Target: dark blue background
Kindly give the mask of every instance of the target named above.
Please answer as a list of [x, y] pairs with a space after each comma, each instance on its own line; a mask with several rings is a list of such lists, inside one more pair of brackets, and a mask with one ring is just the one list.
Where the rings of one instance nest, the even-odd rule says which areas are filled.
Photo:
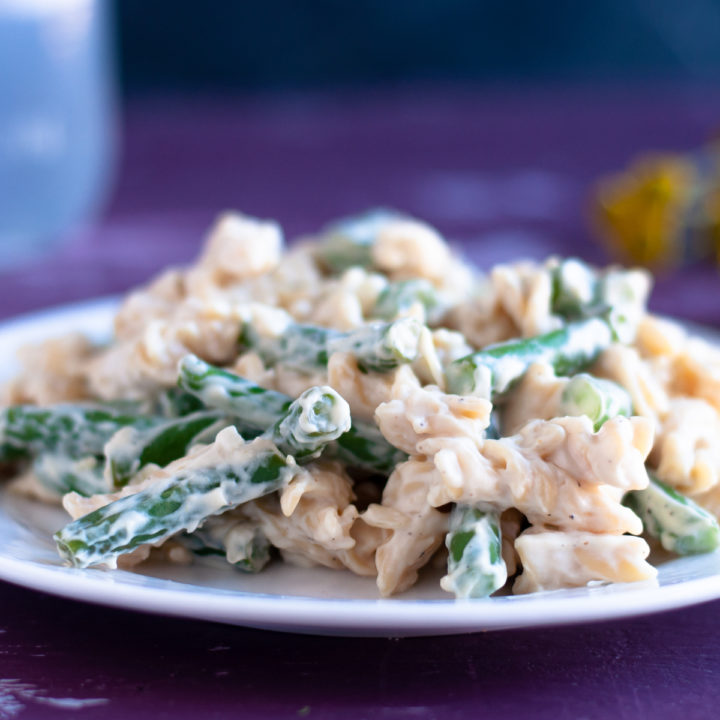
[[123, 83], [127, 91], [284, 88], [417, 81], [498, 81], [670, 80], [712, 82], [720, 78], [720, 0], [405, 0], [269, 0], [254, 2], [220, 0], [116, 0]]

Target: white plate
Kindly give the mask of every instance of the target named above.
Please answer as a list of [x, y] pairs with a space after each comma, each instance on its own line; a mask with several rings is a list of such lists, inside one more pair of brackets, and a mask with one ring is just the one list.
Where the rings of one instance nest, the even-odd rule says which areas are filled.
[[[592, 587], [521, 596], [467, 601], [452, 600], [438, 588], [439, 573], [427, 573], [415, 588], [397, 598], [378, 600], [373, 580], [323, 568], [303, 569], [277, 563], [258, 575], [248, 577], [229, 568], [161, 566], [143, 567], [142, 573], [94, 569], [79, 570], [62, 566], [50, 535], [66, 521], [63, 511], [0, 491], [0, 578], [28, 587], [69, 598], [129, 609], [280, 630], [343, 635], [389, 636], [446, 634], [613, 619], [677, 608], [720, 597], [720, 553], [672, 560], [661, 565], [657, 582]], [[23, 317], [0, 325], [0, 380], [15, 373], [14, 350], [21, 344], [79, 329], [99, 338], [108, 335], [115, 301], [111, 299], [75, 305]]]

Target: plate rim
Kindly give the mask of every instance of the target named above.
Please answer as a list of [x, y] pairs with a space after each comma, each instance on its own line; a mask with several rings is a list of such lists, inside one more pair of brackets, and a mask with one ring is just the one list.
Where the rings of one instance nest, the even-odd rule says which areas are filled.
[[495, 630], [547, 627], [624, 619], [688, 607], [720, 598], [720, 574], [659, 586], [643, 583], [641, 588], [632, 583], [611, 585], [613, 592], [583, 598], [557, 596], [562, 590], [534, 596], [509, 596], [504, 603], [492, 599], [444, 600], [388, 598], [368, 599], [317, 598], [294, 595], [275, 595], [214, 589], [202, 593], [202, 585], [191, 585], [195, 590], [182, 589], [185, 583], [142, 575], [142, 578], [172, 586], [158, 587], [123, 582], [124, 571], [46, 566], [30, 561], [0, 556], [0, 579], [26, 588], [77, 601], [127, 610], [268, 629], [315, 634], [330, 634], [376, 636], [440, 635]]

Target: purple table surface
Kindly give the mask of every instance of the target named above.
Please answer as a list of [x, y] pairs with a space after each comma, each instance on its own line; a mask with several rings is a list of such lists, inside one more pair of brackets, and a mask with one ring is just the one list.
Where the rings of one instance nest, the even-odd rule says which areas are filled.
[[[313, 230], [329, 218], [377, 204], [399, 207], [424, 218], [458, 241], [473, 260], [484, 266], [521, 256], [540, 257], [556, 251], [603, 261], [603, 252], [587, 232], [587, 195], [596, 176], [621, 167], [636, 152], [651, 148], [687, 150], [698, 146], [720, 127], [720, 91], [671, 89], [556, 89], [505, 92], [464, 89], [228, 100], [176, 99], [134, 104], [125, 115], [123, 159], [110, 209], [95, 227], [73, 233], [59, 251], [19, 270], [0, 272], [0, 318], [53, 304], [120, 292], [144, 280], [166, 264], [189, 262], [216, 210], [229, 207], [281, 220], [289, 237]], [[225, 718], [482, 718], [715, 718], [720, 700], [720, 602], [651, 617], [595, 625], [437, 638], [391, 640], [303, 637], [143, 615], [83, 605], [0, 584], [0, 718]], [[715, 268], [701, 266], [657, 281], [653, 309], [720, 327], [720, 286]], [[95, 705], [70, 700], [100, 698]]]

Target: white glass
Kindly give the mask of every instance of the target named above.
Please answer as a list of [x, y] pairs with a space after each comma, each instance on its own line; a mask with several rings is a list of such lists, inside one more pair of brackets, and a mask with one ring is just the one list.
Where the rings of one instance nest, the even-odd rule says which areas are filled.
[[0, 271], [52, 247], [70, 230], [85, 223], [96, 214], [107, 194], [114, 155], [114, 125], [112, 71], [109, 26], [109, 0], [0, 0]]

